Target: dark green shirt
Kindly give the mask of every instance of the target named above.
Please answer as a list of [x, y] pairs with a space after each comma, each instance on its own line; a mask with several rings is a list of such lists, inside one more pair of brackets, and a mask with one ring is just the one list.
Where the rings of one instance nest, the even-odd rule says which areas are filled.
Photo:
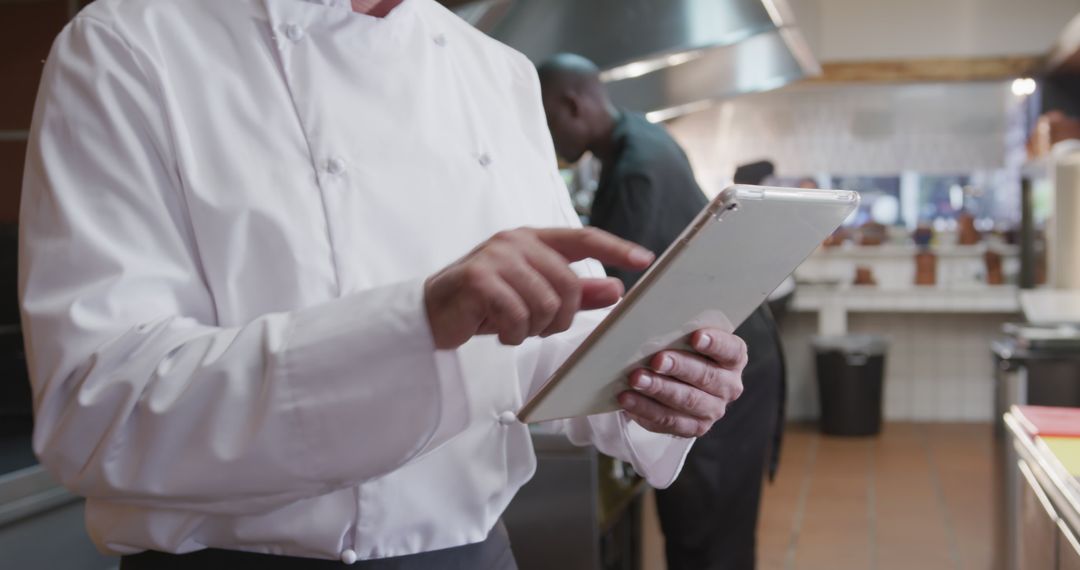
[[[659, 255], [675, 240], [708, 202], [697, 183], [685, 153], [663, 127], [650, 123], [641, 115], [624, 111], [614, 130], [615, 145], [613, 157], [604, 164], [590, 215], [590, 224], [648, 248]], [[620, 278], [629, 289], [642, 274], [605, 266], [609, 275]]]

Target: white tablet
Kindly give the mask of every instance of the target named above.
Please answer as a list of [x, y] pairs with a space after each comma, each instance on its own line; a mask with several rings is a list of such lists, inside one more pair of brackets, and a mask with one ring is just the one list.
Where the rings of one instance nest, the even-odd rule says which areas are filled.
[[615, 396], [628, 389], [627, 374], [644, 364], [654, 353], [667, 348], [687, 348], [689, 334], [705, 325], [732, 331], [744, 321], [788, 275], [828, 237], [858, 205], [859, 195], [853, 191], [815, 190], [734, 185], [718, 195], [671, 245], [620, 302], [518, 413], [519, 420], [529, 423], [608, 412], [620, 409]]

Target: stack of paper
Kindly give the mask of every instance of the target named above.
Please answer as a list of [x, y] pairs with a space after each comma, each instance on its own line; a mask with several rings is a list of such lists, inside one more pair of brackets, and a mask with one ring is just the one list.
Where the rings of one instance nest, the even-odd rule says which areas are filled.
[[1031, 435], [1039, 437], [1049, 450], [1056, 456], [1067, 472], [1074, 476], [1080, 476], [1080, 409], [1074, 408], [1035, 406], [1017, 406], [1015, 416]]

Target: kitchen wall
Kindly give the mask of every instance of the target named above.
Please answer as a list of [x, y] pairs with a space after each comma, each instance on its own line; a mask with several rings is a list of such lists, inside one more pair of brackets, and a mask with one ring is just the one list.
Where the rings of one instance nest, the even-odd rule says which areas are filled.
[[[990, 349], [991, 341], [1001, 336], [1001, 327], [1004, 323], [1017, 320], [1019, 315], [1007, 313], [853, 313], [848, 320], [849, 332], [883, 335], [889, 340], [884, 384], [883, 415], [888, 421], [991, 421], [993, 417], [994, 365]], [[782, 324], [788, 375], [787, 418], [792, 421], [817, 419], [820, 412], [814, 357], [809, 340], [818, 330], [817, 316], [813, 313], [796, 312], [788, 314]]]
[[983, 83], [867, 84], [806, 84], [725, 101], [707, 110], [674, 120], [668, 128], [688, 153], [699, 181], [708, 194], [717, 192], [729, 182], [735, 165], [764, 158], [773, 159], [780, 174], [797, 176], [825, 172], [849, 175], [895, 175], [904, 171], [953, 174], [1004, 167], [1012, 111], [1016, 108], [1016, 99], [1006, 82]]

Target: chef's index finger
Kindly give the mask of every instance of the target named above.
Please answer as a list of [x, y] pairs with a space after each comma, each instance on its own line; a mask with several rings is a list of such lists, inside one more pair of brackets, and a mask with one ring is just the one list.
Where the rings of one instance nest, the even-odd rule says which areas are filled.
[[652, 252], [638, 245], [596, 228], [551, 228], [535, 230], [535, 234], [544, 244], [558, 252], [569, 261], [576, 261], [588, 258], [593, 258], [606, 265], [615, 266], [631, 269], [644, 269], [656, 258]]

